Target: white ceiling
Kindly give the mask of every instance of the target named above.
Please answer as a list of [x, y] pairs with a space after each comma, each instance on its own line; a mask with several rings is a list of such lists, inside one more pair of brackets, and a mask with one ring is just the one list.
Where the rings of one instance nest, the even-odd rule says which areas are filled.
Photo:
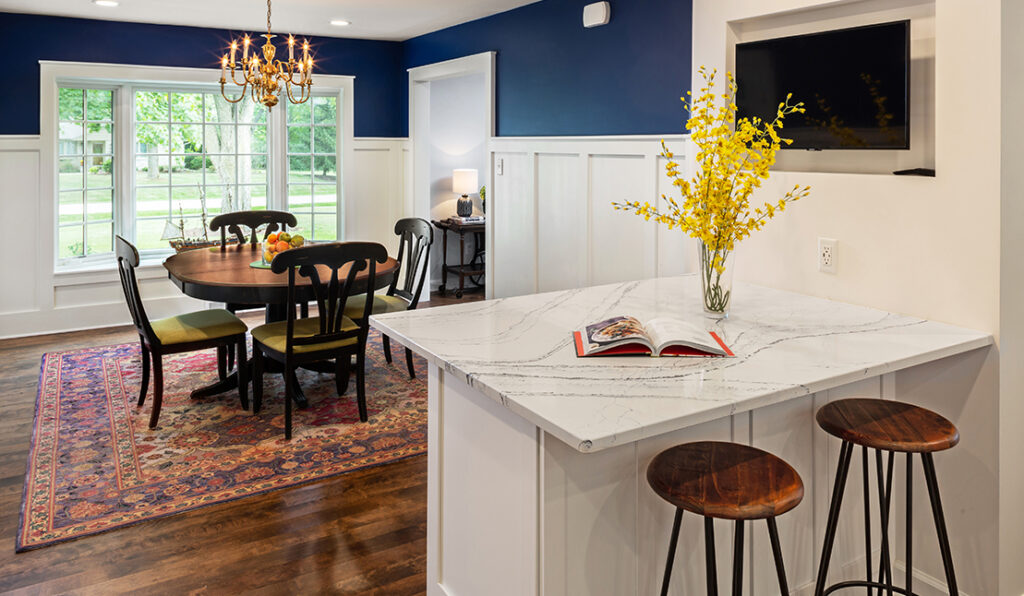
[[[394, 40], [402, 40], [532, 3], [539, 0], [273, 0], [272, 24], [275, 32], [336, 37]], [[0, 12], [17, 12], [110, 20], [220, 28], [258, 32], [266, 27], [266, 0], [119, 0], [120, 6], [113, 8], [100, 7], [87, 0], [0, 0]], [[332, 19], [344, 19], [353, 23], [345, 28], [329, 25]]]

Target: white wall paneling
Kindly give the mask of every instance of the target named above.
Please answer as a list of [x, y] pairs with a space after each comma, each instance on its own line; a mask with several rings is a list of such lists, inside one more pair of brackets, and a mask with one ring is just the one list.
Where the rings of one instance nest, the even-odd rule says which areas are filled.
[[[675, 190], [664, 174], [665, 159], [661, 158], [661, 137], [605, 137], [495, 138], [489, 143], [493, 189], [488, 201], [493, 225], [493, 247], [487, 255], [496, 298], [682, 273], [694, 270], [692, 243], [678, 230], [671, 230], [612, 207], [612, 201], [639, 200], [661, 205], [660, 193], [670, 194]], [[673, 152], [681, 156], [685, 151], [682, 135], [664, 137]]]
[[[28, 231], [28, 248], [0, 262], [0, 280], [15, 289], [0, 294], [0, 338], [129, 324], [130, 320], [113, 264], [87, 271], [53, 273], [52, 256], [54, 229], [52, 201], [46, 198], [44, 189], [53, 186], [43, 175], [41, 164], [42, 142], [39, 136], [0, 136], [0, 177], [4, 182], [0, 195], [0, 220]], [[406, 170], [408, 141], [403, 139], [356, 138], [352, 143], [352, 179], [346, 195], [344, 220], [346, 238], [381, 242], [393, 255], [398, 246], [393, 231], [394, 222], [405, 213]], [[205, 307], [205, 303], [184, 296], [167, 278], [166, 269], [157, 261], [139, 268], [140, 286], [150, 317], [157, 318]]]
[[370, 240], [384, 244], [392, 256], [398, 253], [398, 238], [394, 233], [395, 222], [406, 215], [405, 204], [406, 176], [405, 163], [408, 142], [404, 139], [382, 138], [356, 138], [354, 144], [355, 174], [352, 194], [346, 201], [345, 240]]

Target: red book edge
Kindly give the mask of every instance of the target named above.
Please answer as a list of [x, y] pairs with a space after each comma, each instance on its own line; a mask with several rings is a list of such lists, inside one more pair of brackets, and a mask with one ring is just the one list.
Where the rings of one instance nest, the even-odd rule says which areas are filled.
[[[627, 344], [595, 354], [586, 355], [583, 346], [582, 334], [578, 331], [574, 331], [573, 334], [577, 357], [603, 356], [649, 354], [652, 352], [641, 344]], [[700, 356], [715, 357], [715, 355], [683, 346], [670, 346], [663, 351], [661, 355], [686, 356]], [[714, 339], [728, 356], [735, 356], [731, 349], [726, 345], [717, 333], [709, 332]]]

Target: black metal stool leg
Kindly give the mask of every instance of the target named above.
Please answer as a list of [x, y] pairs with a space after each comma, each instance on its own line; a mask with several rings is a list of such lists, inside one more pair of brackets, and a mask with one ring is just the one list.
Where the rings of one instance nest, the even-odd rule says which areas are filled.
[[[893, 474], [894, 452], [889, 452], [888, 466], [883, 485], [883, 475], [882, 450], [876, 450], [876, 473], [878, 481], [879, 505], [881, 528], [881, 551], [878, 578], [879, 583], [884, 583], [888, 586], [887, 596], [893, 596], [892, 585], [891, 559], [888, 535], [890, 505]], [[878, 593], [880, 596], [883, 590], [879, 588]]]
[[707, 593], [708, 596], [718, 596], [717, 567], [715, 555], [714, 532], [713, 519], [709, 517], [704, 517], [705, 533]]
[[[862, 446], [862, 462], [864, 506], [865, 543], [866, 551], [866, 581], [872, 582], [872, 546], [871, 535], [870, 492], [868, 454], [868, 446]], [[872, 596], [872, 587], [866, 587], [866, 592], [867, 596]]]
[[766, 520], [778, 578], [780, 589], [780, 594], [787, 596], [790, 594], [784, 566], [782, 553], [776, 521], [774, 517], [770, 517]]
[[932, 453], [923, 453], [922, 458], [926, 481], [937, 532], [940, 550], [943, 561], [949, 596], [955, 596], [959, 594], [955, 576], [948, 535], [944, 519]]
[[734, 546], [733, 575], [732, 592], [733, 596], [742, 596], [743, 556], [744, 532], [744, 520], [737, 520], [735, 525]]
[[815, 587], [815, 596], [822, 596], [824, 592], [828, 569], [833, 547], [846, 480], [853, 448], [852, 443], [844, 441], [842, 445], [839, 459], [826, 528], [826, 534]]
[[675, 514], [672, 531], [670, 539], [668, 555], [665, 570], [661, 592], [661, 596], [667, 596], [669, 587], [672, 569], [676, 551], [683, 510], [677, 507]]
[[912, 524], [913, 484], [912, 479], [913, 473], [912, 458], [913, 454], [908, 451], [906, 465], [906, 552], [905, 556], [906, 566], [906, 584], [905, 588], [907, 593], [912, 593], [912, 572], [913, 568], [912, 553]]

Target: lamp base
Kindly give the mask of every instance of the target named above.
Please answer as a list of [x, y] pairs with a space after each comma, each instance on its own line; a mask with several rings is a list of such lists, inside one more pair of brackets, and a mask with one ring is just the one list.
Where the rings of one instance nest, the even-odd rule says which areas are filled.
[[473, 208], [472, 201], [467, 195], [462, 195], [457, 202], [457, 215], [460, 217], [468, 217], [472, 215]]

